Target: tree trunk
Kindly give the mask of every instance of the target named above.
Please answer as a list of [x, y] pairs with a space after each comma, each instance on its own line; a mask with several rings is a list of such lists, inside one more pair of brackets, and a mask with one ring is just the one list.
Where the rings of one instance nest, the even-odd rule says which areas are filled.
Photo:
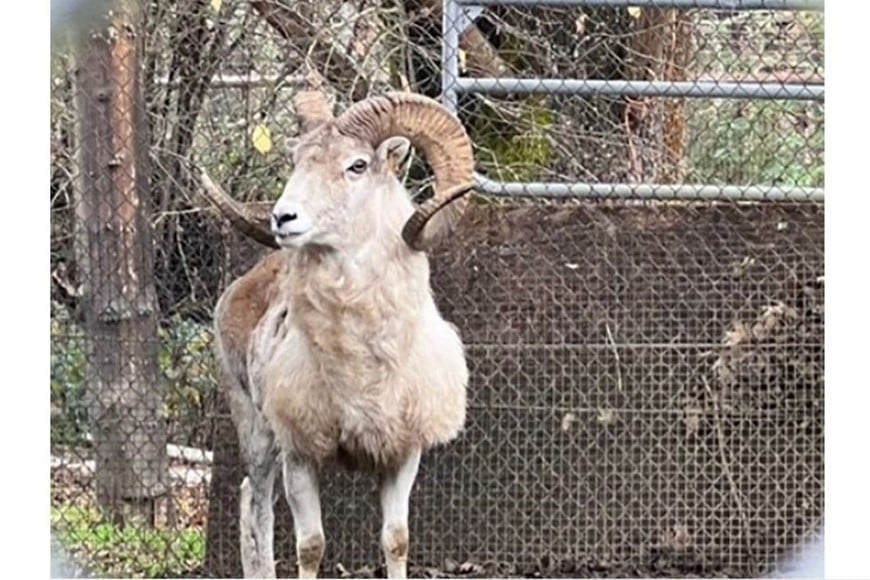
[[[625, 114], [625, 123], [629, 148], [629, 165], [634, 180], [667, 183], [679, 183], [685, 179], [685, 164], [683, 158], [685, 143], [685, 99], [647, 98], [629, 99]], [[691, 59], [692, 35], [691, 15], [682, 9], [644, 8], [639, 15], [631, 45], [632, 59], [625, 78], [639, 80], [685, 81]]]
[[[241, 557], [239, 538], [239, 489], [245, 474], [239, 450], [237, 430], [230, 418], [229, 405], [221, 388], [213, 426], [214, 432], [214, 449], [209, 494], [210, 500], [208, 510], [203, 571], [204, 577], [242, 577]], [[275, 518], [275, 525], [278, 529], [284, 520]], [[280, 550], [280, 546], [275, 545], [276, 552]], [[279, 494], [279, 504], [283, 503]]]
[[146, 207], [149, 176], [146, 124], [140, 88], [138, 59], [141, 43], [131, 2], [120, 2], [109, 26], [86, 36], [80, 44], [80, 59], [76, 82], [76, 103], [78, 108], [79, 171], [76, 225], [76, 256], [83, 289], [82, 304], [87, 341], [90, 346], [87, 383], [89, 415], [95, 450], [97, 499], [100, 506], [118, 522], [131, 512], [143, 515], [153, 524], [154, 500], [167, 491], [166, 425], [162, 415], [163, 389], [157, 359], [158, 346], [150, 216]]

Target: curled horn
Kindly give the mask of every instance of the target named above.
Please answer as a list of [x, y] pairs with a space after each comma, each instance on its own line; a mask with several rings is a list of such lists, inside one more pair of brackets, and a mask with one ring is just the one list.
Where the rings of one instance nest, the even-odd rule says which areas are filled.
[[430, 247], [438, 239], [450, 231], [464, 211], [468, 200], [462, 197], [473, 188], [474, 163], [471, 142], [464, 128], [455, 115], [435, 100], [414, 93], [390, 93], [384, 96], [372, 97], [354, 105], [339, 116], [336, 122], [341, 132], [368, 140], [375, 147], [385, 139], [395, 135], [408, 138], [415, 147], [422, 151], [435, 176], [434, 195], [420, 205], [403, 227], [402, 237], [412, 249], [421, 250]]
[[267, 206], [263, 204], [244, 204], [231, 197], [225, 190], [212, 180], [208, 174], [203, 170], [200, 175], [200, 180], [205, 197], [221, 212], [234, 228], [258, 242], [272, 248], [280, 248], [270, 230], [271, 203]]

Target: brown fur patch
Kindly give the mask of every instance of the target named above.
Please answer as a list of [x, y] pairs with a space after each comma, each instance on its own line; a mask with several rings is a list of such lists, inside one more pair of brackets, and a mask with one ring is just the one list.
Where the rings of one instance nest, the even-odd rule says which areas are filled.
[[409, 551], [409, 532], [406, 526], [388, 526], [384, 531], [382, 541], [384, 551], [392, 558], [396, 560], [403, 560], [407, 558]]
[[323, 536], [318, 534], [300, 540], [297, 544], [297, 561], [300, 569], [309, 570], [318, 570], [325, 548], [325, 540]]

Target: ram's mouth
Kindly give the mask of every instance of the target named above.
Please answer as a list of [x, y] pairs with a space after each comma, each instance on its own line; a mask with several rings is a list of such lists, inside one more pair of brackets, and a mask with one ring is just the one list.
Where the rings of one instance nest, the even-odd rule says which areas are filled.
[[275, 233], [275, 240], [280, 247], [296, 247], [300, 245], [300, 239], [308, 233], [308, 230], [303, 232], [291, 232]]

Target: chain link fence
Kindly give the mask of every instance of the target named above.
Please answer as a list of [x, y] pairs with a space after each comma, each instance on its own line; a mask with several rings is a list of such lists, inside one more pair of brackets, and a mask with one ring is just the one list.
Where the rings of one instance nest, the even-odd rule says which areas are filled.
[[[474, 144], [479, 189], [455, 236], [433, 253], [432, 283], [442, 312], [463, 334], [471, 371], [467, 428], [457, 442], [424, 458], [411, 503], [411, 573], [420, 576], [744, 576], [788, 572], [782, 559], [820, 529], [824, 511], [823, 17], [811, 1], [439, 1], [152, 0], [146, 3], [117, 2], [106, 20], [52, 59], [51, 148], [51, 492], [53, 544], [70, 562], [69, 575], [238, 577], [238, 487], [243, 476], [233, 427], [220, 392], [212, 349], [211, 312], [222, 290], [266, 252], [230, 229], [201, 198], [191, 164], [203, 166], [240, 201], [276, 200], [289, 171], [283, 142], [298, 131], [291, 99], [311, 68], [319, 72], [337, 109], [384, 90], [403, 89], [445, 99], [468, 129]], [[382, 575], [374, 480], [337, 471], [323, 478], [326, 576]], [[289, 510], [279, 501], [275, 547], [279, 574], [295, 573]], [[408, 190], [425, 197], [431, 175], [414, 158], [405, 169]]]

